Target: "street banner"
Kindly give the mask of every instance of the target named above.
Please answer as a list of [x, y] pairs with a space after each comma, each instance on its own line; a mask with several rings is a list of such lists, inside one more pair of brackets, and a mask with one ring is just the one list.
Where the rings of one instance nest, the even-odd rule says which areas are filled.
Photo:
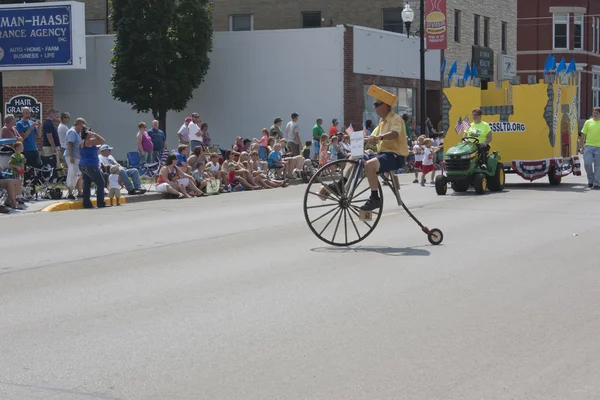
[[447, 21], [446, 16], [447, 4], [446, 0], [426, 0], [425, 15], [426, 39], [426, 48], [432, 50], [447, 50]]

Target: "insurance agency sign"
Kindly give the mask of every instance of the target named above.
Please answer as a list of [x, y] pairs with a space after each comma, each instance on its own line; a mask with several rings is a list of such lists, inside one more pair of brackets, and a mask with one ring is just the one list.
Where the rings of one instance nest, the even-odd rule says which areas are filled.
[[0, 5], [0, 70], [49, 69], [82, 69], [86, 68], [85, 47], [85, 7], [84, 3], [69, 1], [45, 3]]

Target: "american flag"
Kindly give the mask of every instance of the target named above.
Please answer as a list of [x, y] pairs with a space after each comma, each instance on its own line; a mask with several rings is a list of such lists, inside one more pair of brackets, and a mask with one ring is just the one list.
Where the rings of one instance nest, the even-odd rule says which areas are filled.
[[465, 131], [469, 129], [471, 125], [471, 124], [469, 120], [468, 116], [463, 120], [462, 125], [462, 130]]
[[352, 126], [352, 124], [350, 124], [350, 125], [346, 130], [346, 132], [348, 135], [354, 132], [354, 130]]
[[462, 123], [463, 125], [462, 119], [460, 116], [459, 119], [456, 125], [455, 126], [456, 133], [459, 134], [463, 131], [462, 128]]

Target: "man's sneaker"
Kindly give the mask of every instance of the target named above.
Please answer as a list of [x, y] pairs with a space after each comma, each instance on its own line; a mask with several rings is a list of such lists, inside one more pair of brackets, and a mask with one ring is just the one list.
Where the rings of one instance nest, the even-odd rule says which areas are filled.
[[430, 183], [430, 184], [434, 185], [435, 183], [436, 182], [432, 180]]
[[419, 183], [418, 179], [416, 179], [412, 182], [415, 183]]
[[593, 188], [593, 184], [591, 182], [589, 185], [588, 183], [588, 188]]
[[135, 189], [135, 192], [138, 194], [143, 194], [147, 192], [147, 190], [143, 188], [138, 188], [140, 189]]
[[0, 213], [5, 214], [6, 214], [10, 213], [10, 209], [4, 205], [0, 205]]
[[382, 203], [381, 199], [377, 199], [369, 198], [366, 202], [360, 209], [364, 211], [372, 211], [378, 209], [382, 207]]
[[485, 170], [487, 170], [487, 168], [486, 164], [482, 164], [480, 167], [480, 169]]
[[420, 184], [422, 184], [420, 185], [424, 187], [425, 186], [425, 182], [427, 181], [423, 180], [422, 180]]

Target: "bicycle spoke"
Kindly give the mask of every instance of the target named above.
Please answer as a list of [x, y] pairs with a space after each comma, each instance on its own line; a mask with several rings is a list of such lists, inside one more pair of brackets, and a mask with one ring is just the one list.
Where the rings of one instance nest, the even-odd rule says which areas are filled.
[[332, 212], [336, 210], [334, 209], [331, 210], [314, 220], [310, 222], [311, 224], [311, 225], [328, 215], [332, 213]]
[[335, 218], [340, 211], [341, 209], [340, 207], [338, 210], [330, 220], [320, 233], [320, 236], [322, 236], [324, 232], [329, 226], [331, 223]]
[[370, 187], [368, 187], [362, 191], [357, 195], [353, 195], [352, 197], [353, 199], [356, 198], [360, 197], [361, 195], [370, 190]]
[[311, 206], [307, 206], [306, 209], [310, 209], [326, 207], [330, 207], [335, 206], [340, 204], [336, 203], [329, 203], [331, 204], [326, 204]]
[[[352, 217], [350, 215], [349, 218], [353, 225], [355, 229], [357, 236], [358, 239], [360, 239], [360, 237], [361, 237], [358, 229]], [[349, 214], [348, 210], [345, 210], [347, 214]]]
[[348, 242], [348, 234], [347, 217], [347, 212], [345, 208], [344, 211], [344, 222], [345, 240], [346, 245]]
[[334, 233], [332, 240], [332, 242], [335, 242], [335, 238], [337, 234], [338, 229], [340, 224], [343, 211], [342, 209], [342, 211], [339, 215], [338, 219]]
[[369, 227], [371, 230], [373, 227], [365, 221], [360, 219], [360, 214], [356, 212], [353, 208], [350, 208], [350, 212], [351, 210], [359, 219], [359, 220]]
[[[341, 200], [341, 195], [338, 194], [333, 192], [320, 178], [321, 177], [317, 177], [317, 180], [331, 195], [335, 196], [338, 201]], [[335, 184], [335, 179], [334, 182]]]

